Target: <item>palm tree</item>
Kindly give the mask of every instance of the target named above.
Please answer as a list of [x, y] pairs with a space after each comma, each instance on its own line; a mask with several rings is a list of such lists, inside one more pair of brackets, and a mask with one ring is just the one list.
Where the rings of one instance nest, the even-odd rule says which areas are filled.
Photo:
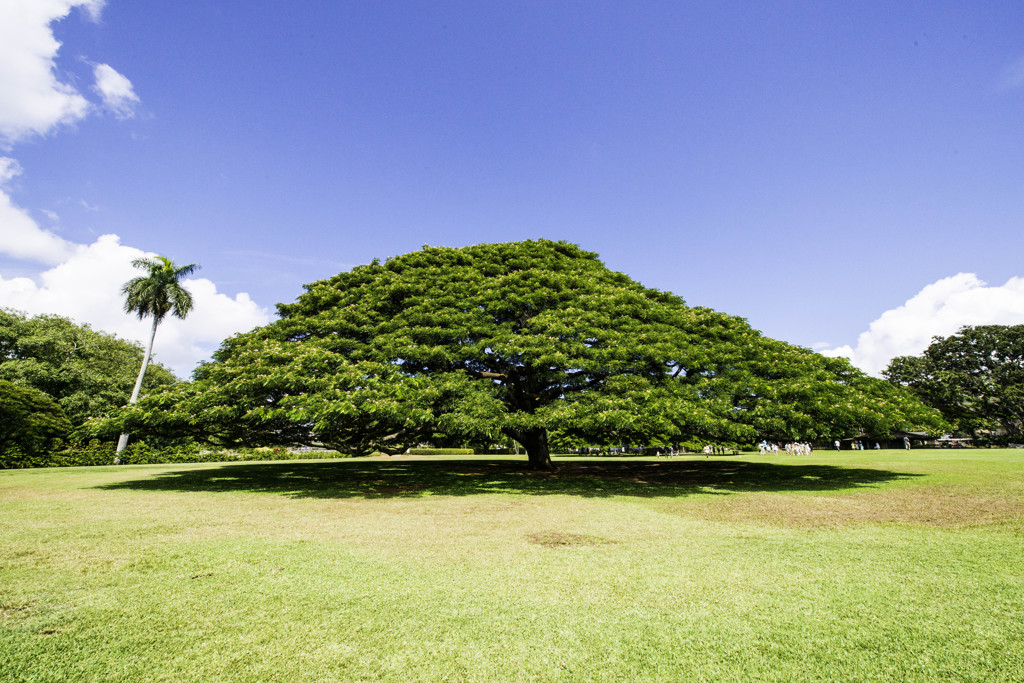
[[[141, 320], [148, 316], [153, 318], [151, 336], [143, 358], [142, 366], [128, 404], [132, 404], [137, 401], [145, 373], [151, 357], [156, 331], [159, 324], [169, 312], [183, 320], [193, 307], [192, 295], [179, 283], [181, 279], [193, 273], [199, 268], [199, 264], [190, 264], [179, 268], [170, 260], [162, 255], [154, 258], [139, 258], [132, 261], [133, 266], [147, 271], [145, 275], [135, 277], [123, 285], [121, 292], [126, 296], [124, 309], [128, 313], [136, 313]], [[129, 434], [121, 433], [116, 452], [120, 452], [126, 447]]]

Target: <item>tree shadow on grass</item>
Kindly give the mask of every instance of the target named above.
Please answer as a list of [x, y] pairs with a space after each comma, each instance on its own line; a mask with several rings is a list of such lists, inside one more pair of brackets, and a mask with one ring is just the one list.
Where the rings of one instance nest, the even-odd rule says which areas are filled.
[[604, 461], [584, 460], [559, 461], [555, 473], [528, 471], [523, 461], [507, 460], [391, 460], [290, 461], [234, 464], [166, 472], [98, 487], [110, 490], [180, 491], [191, 492], [261, 492], [299, 498], [377, 498], [437, 495], [456, 496], [493, 493], [541, 495], [564, 494], [588, 497], [618, 496], [681, 496], [702, 493], [718, 494], [765, 491], [823, 491], [869, 487], [920, 475], [879, 470], [826, 465], [755, 463], [733, 460]]

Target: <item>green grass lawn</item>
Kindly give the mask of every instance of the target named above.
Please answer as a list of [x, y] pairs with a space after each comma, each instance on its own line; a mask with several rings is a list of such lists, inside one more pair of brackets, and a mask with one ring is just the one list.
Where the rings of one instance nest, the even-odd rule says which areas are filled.
[[656, 459], [557, 459], [557, 474], [527, 473], [521, 460], [486, 457], [428, 457], [0, 471], [0, 681], [550, 681], [803, 681], [1024, 681], [1024, 451], [921, 451]]

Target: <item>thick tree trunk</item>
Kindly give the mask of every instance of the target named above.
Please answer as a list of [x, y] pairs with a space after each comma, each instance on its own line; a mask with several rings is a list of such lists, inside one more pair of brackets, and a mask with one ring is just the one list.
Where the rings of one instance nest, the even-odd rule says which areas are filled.
[[551, 461], [550, 456], [546, 429], [541, 428], [519, 433], [518, 441], [525, 447], [528, 455], [530, 469], [539, 470], [554, 471], [554, 467]]
[[[141, 369], [134, 386], [132, 394], [129, 401], [129, 405], [134, 404], [137, 400], [140, 393], [142, 383], [150, 360], [155, 338], [157, 328], [159, 321], [155, 316], [154, 318], [149, 343], [145, 351]], [[122, 433], [119, 438], [116, 451], [118, 454], [126, 448], [129, 436], [127, 433]]]

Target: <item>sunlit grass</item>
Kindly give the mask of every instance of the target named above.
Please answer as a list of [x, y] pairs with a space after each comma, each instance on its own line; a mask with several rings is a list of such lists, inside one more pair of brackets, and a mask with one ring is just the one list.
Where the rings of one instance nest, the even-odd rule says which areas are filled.
[[0, 472], [0, 680], [241, 680], [780, 680], [1022, 680], [1024, 657], [1024, 451], [884, 451], [792, 457], [562, 460], [557, 475], [524, 472], [519, 461], [477, 457], [80, 468]]

